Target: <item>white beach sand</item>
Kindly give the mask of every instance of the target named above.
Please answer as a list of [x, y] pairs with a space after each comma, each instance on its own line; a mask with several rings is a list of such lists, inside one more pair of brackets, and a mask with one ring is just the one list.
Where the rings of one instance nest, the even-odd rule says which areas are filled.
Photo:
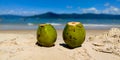
[[[36, 31], [32, 30], [30, 31], [24, 30], [16, 31], [18, 30], [0, 31], [0, 60], [120, 60], [120, 42], [118, 42], [118, 40], [120, 41], [120, 30], [115, 28], [116, 29], [109, 30], [111, 31], [105, 30], [87, 30], [86, 40], [85, 41], [82, 46], [74, 49], [70, 49], [66, 47], [62, 38], [62, 30], [57, 30], [58, 35], [57, 42], [56, 40], [55, 46], [51, 47], [42, 47], [37, 45], [36, 42]], [[112, 47], [112, 46], [116, 47], [116, 49]], [[107, 33], [107, 37], [106, 35]], [[108, 51], [107, 49], [108, 47]]]

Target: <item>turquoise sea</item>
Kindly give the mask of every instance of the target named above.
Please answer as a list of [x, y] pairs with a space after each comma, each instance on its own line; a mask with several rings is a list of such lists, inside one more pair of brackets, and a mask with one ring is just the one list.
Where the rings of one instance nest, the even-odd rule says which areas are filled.
[[113, 27], [115, 27], [120, 28], [120, 20], [108, 19], [46, 19], [32, 18], [26, 19], [18, 18], [20, 19], [17, 18], [15, 19], [4, 19], [0, 20], [0, 30], [33, 30], [37, 29], [38, 25], [41, 24], [46, 23], [51, 24], [57, 29], [63, 29], [66, 23], [69, 22], [73, 21], [74, 22], [75, 21], [83, 23], [84, 27], [87, 29], [109, 29]]

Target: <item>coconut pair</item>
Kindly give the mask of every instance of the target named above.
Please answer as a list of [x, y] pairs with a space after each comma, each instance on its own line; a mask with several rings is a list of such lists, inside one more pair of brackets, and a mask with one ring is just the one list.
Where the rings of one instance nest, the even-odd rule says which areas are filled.
[[[83, 23], [77, 22], [68, 22], [65, 27], [63, 31], [63, 39], [66, 44], [67, 45], [71, 48], [73, 48], [81, 46], [82, 43], [84, 42], [86, 34], [84, 27], [82, 24]], [[54, 27], [50, 24], [41, 24], [38, 26], [37, 35], [37, 40], [38, 44], [44, 46], [48, 47], [53, 46], [57, 38], [57, 33]]]

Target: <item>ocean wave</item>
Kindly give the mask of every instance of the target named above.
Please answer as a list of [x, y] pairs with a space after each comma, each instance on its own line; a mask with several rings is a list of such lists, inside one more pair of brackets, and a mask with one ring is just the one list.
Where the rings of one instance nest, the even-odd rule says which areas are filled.
[[31, 23], [27, 23], [28, 26], [33, 26], [35, 24]]
[[[25, 24], [0, 24], [0, 28], [1, 26], [0, 30], [13, 30], [11, 29], [15, 30], [13, 29], [19, 29], [17, 30], [22, 29], [26, 29], [30, 30], [33, 29], [37, 29], [38, 25], [37, 24], [29, 23], [27, 25]], [[83, 24], [86, 29], [108, 29], [113, 27], [120, 28], [120, 25], [112, 24]], [[66, 24], [54, 23], [49, 23], [47, 24], [51, 24], [57, 29], [64, 29], [65, 25]]]
[[100, 27], [104, 27], [113, 26], [120, 27], [120, 25], [112, 24], [82, 24], [85, 26], [89, 26], [93, 27], [91, 26], [95, 27], [99, 26]]
[[63, 24], [58, 23], [46, 23], [49, 24], [54, 25], [55, 26], [59, 26]]

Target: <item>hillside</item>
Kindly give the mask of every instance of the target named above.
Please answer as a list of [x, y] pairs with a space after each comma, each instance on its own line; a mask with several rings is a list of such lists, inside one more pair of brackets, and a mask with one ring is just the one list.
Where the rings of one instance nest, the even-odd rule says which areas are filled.
[[93, 13], [79, 14], [74, 13], [68, 14], [63, 13], [65, 14], [59, 14], [51, 12], [46, 12], [48, 13], [38, 14], [39, 15], [26, 16], [12, 15], [0, 15], [0, 18], [6, 18], [4, 19], [9, 18], [37, 18], [48, 19], [52, 19], [56, 18], [61, 19], [120, 19], [120, 15], [116, 15], [106, 14], [91, 14]]

